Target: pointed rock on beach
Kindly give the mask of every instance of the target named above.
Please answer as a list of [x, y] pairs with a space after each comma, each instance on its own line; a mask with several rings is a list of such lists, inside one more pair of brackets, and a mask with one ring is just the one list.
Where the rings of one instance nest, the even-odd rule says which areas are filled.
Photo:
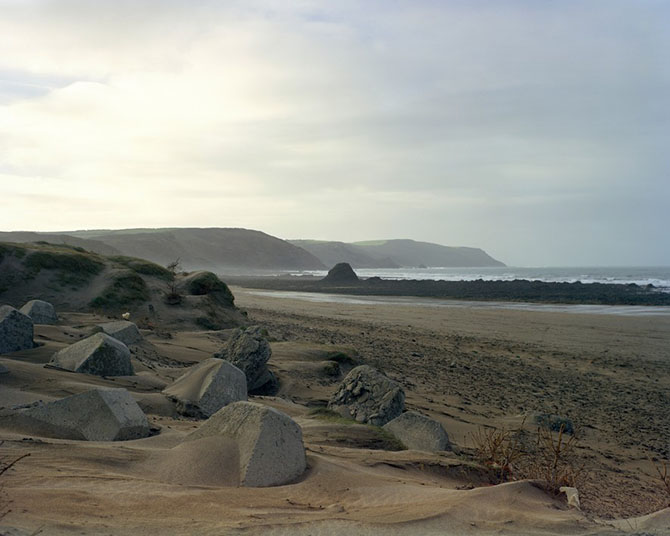
[[214, 358], [210, 358], [190, 368], [186, 373], [165, 389], [163, 393], [176, 402], [178, 412], [187, 416], [205, 418], [209, 417], [214, 413], [232, 402], [247, 401], [247, 384], [245, 375], [241, 370], [225, 360]]
[[134, 374], [128, 347], [118, 340], [103, 333], [97, 333], [89, 337], [73, 344], [55, 353], [49, 362], [49, 366], [80, 373], [86, 373], [101, 376], [125, 376]]
[[199, 429], [188, 435], [184, 441], [195, 441], [214, 436], [218, 436], [234, 440], [239, 450], [239, 463], [240, 485], [252, 487], [276, 486], [286, 484], [298, 478], [307, 467], [301, 427], [287, 415], [275, 409], [256, 403], [240, 401], [230, 404], [217, 412], [201, 425]]

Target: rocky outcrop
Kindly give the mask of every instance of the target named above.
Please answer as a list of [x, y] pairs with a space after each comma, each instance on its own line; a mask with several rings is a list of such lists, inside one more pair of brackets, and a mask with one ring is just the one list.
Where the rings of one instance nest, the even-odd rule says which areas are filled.
[[54, 307], [51, 303], [41, 300], [31, 300], [24, 305], [19, 311], [30, 317], [34, 324], [43, 324], [50, 325], [58, 323], [58, 317]]
[[256, 325], [243, 330], [239, 329], [234, 332], [227, 344], [215, 357], [227, 360], [242, 371], [246, 375], [247, 389], [250, 394], [271, 394], [276, 387], [277, 381], [274, 375], [267, 367], [267, 363], [271, 356], [271, 349], [264, 330]]
[[45, 404], [40, 403], [25, 409], [18, 410], [8, 415], [0, 417], [0, 421], [23, 432], [42, 436], [66, 439], [97, 441], [115, 441], [135, 439], [148, 436], [150, 432], [149, 424], [145, 415], [130, 394], [124, 389], [103, 389], [99, 388]]
[[143, 340], [143, 338], [136, 325], [132, 322], [124, 320], [100, 324], [99, 326], [103, 331], [103, 332], [127, 345], [135, 344]]
[[445, 451], [450, 449], [450, 445], [448, 435], [441, 424], [433, 419], [413, 411], [408, 411], [395, 418], [383, 426], [384, 429], [390, 432], [396, 437], [409, 449], [431, 452]]
[[0, 354], [35, 348], [33, 340], [34, 330], [32, 319], [11, 306], [5, 305], [0, 307]]
[[240, 485], [254, 487], [260, 487], [282, 485], [297, 479], [306, 469], [305, 451], [300, 427], [286, 414], [260, 404], [248, 402], [235, 402], [220, 410], [203, 423], [199, 429], [187, 436], [186, 441], [195, 441], [214, 436], [218, 436], [234, 440], [238, 446]]
[[216, 358], [211, 358], [194, 366], [162, 392], [175, 402], [179, 413], [189, 416], [201, 418], [206, 418], [230, 403], [247, 400], [247, 385], [246, 378], [243, 372], [229, 362]]
[[370, 366], [362, 365], [351, 370], [341, 383], [339, 388], [329, 401], [328, 408], [347, 418], [352, 418], [359, 422], [382, 426], [401, 414], [404, 409], [405, 394], [401, 386]]
[[339, 263], [330, 269], [326, 277], [321, 281], [325, 283], [350, 283], [359, 281], [358, 277], [352, 268], [348, 263]]
[[101, 376], [120, 376], [133, 375], [134, 373], [130, 358], [130, 352], [127, 346], [118, 340], [104, 333], [97, 333], [85, 339], [75, 343], [55, 353], [49, 363], [50, 366], [74, 372], [85, 373]]

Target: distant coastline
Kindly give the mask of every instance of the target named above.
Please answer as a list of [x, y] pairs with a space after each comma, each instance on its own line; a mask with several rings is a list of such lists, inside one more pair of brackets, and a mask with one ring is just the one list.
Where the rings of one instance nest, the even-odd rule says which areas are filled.
[[571, 304], [624, 305], [670, 306], [670, 293], [662, 291], [652, 285], [568, 282], [547, 282], [535, 280], [518, 279], [510, 281], [487, 281], [480, 279], [472, 281], [416, 280], [389, 280], [375, 277], [342, 283], [328, 283], [315, 276], [297, 276], [251, 277], [225, 276], [226, 283], [247, 288], [302, 292], [317, 292], [335, 294], [378, 296], [409, 296], [463, 300]]

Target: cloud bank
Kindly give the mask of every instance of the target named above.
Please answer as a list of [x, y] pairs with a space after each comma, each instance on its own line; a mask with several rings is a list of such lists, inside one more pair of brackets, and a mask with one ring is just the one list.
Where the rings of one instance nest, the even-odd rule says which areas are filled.
[[65, 1], [0, 1], [0, 230], [41, 230], [174, 226], [236, 226], [260, 229], [285, 238], [361, 239], [403, 237], [448, 244], [479, 246], [507, 263], [521, 265], [670, 264], [666, 229], [670, 226], [669, 129], [670, 37], [665, 28], [670, 8], [665, 2], [397, 1], [324, 3], [313, 1], [192, 2], [180, 1], [93, 2]]

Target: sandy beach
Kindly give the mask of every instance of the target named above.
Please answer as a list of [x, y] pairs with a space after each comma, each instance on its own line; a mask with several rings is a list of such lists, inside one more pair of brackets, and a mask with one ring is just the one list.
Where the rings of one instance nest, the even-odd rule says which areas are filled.
[[[99, 386], [126, 387], [134, 396], [159, 434], [149, 438], [120, 442], [80, 442], [28, 436], [8, 429], [0, 430], [0, 454], [5, 461], [29, 453], [2, 477], [2, 498], [9, 511], [0, 522], [7, 534], [156, 534], [517, 534], [670, 534], [670, 512], [649, 458], [667, 459], [670, 318], [537, 312], [479, 308], [430, 308], [407, 305], [320, 303], [258, 295], [246, 289], [232, 288], [238, 306], [246, 310], [251, 320], [269, 329], [273, 353], [269, 366], [281, 381], [278, 396], [251, 398], [287, 413], [302, 427], [309, 469], [297, 482], [271, 488], [239, 488], [236, 473], [211, 451], [181, 441], [202, 422], [179, 416], [160, 391], [188, 367], [209, 357], [222, 346], [225, 332], [142, 330], [145, 340], [133, 353], [136, 377], [102, 378], [44, 368], [52, 353], [84, 335], [103, 318], [88, 314], [63, 314], [59, 326], [36, 326], [37, 348], [5, 355], [0, 360], [11, 372], [0, 377], [0, 407], [51, 400]], [[407, 407], [429, 415], [445, 425], [454, 451], [436, 454], [392, 449], [371, 427], [319, 420], [310, 410], [326, 402], [342, 378], [323, 375], [323, 362], [338, 351], [378, 368], [405, 387]], [[564, 497], [553, 497], [526, 479], [493, 486], [472, 460], [472, 432], [488, 427], [522, 428], [532, 435], [536, 427], [530, 420], [537, 413], [557, 414], [572, 419], [580, 437], [578, 459], [585, 466], [579, 481], [582, 512], [568, 507]]]

